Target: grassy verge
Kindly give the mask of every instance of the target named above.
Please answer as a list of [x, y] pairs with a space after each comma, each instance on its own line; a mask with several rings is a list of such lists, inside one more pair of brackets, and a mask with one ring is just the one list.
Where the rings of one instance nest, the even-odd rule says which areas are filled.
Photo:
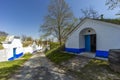
[[117, 73], [113, 71], [109, 68], [109, 65], [107, 61], [98, 60], [92, 59], [86, 66], [81, 69], [81, 72], [75, 72], [76, 76], [77, 74], [81, 80], [115, 80], [120, 79], [120, 73]]
[[61, 63], [62, 62], [70, 59], [74, 57], [76, 55], [65, 53], [62, 51], [61, 50], [62, 47], [58, 47], [53, 49], [49, 51], [48, 51], [45, 53], [47, 58], [48, 58], [53, 62], [57, 64]]
[[0, 62], [0, 80], [8, 80], [9, 77], [14, 73], [15, 73], [18, 68], [20, 68], [23, 63], [29, 59], [32, 55], [33, 54], [25, 54], [24, 56], [17, 60], [12, 61]]

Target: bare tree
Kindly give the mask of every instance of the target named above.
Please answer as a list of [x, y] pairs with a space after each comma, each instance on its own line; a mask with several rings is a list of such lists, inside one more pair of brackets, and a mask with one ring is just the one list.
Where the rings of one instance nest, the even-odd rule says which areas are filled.
[[82, 19], [83, 18], [91, 18], [95, 19], [99, 17], [99, 15], [97, 11], [90, 7], [91, 8], [81, 9], [81, 11], [83, 15]]
[[22, 41], [25, 41], [27, 37], [26, 35], [22, 35], [21, 37]]
[[[113, 9], [118, 7], [119, 9], [120, 7], [120, 0], [106, 0], [106, 5], [108, 5], [109, 9], [113, 10]], [[120, 10], [119, 12], [115, 15], [120, 15]]]
[[22, 37], [22, 41], [33, 41], [32, 37], [24, 35], [22, 35], [21, 39]]
[[109, 9], [113, 9], [117, 7], [120, 7], [120, 0], [106, 0], [106, 5], [110, 6], [109, 7]]
[[47, 36], [52, 34], [53, 36], [57, 37], [58, 41], [59, 39], [60, 45], [62, 44], [62, 40], [66, 37], [64, 36], [65, 34], [68, 30], [68, 28], [73, 27], [68, 25], [72, 24], [73, 20], [73, 15], [71, 10], [67, 3], [66, 4], [65, 0], [51, 0], [51, 2], [49, 6], [48, 7], [48, 14], [49, 15], [45, 16], [45, 20], [43, 25], [40, 27], [40, 30], [44, 32]]

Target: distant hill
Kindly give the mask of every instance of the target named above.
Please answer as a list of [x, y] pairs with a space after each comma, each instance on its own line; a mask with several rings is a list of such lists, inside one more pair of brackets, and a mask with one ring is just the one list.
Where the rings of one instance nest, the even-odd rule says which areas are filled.
[[9, 34], [5, 32], [3, 32], [5, 31], [0, 31], [0, 36], [7, 36]]

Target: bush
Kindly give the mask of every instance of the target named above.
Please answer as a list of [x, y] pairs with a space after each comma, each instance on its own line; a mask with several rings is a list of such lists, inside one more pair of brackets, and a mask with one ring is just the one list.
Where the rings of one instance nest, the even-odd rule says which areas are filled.
[[65, 52], [64, 52], [60, 49], [63, 49], [63, 46], [59, 47], [57, 47], [51, 50], [46, 52], [45, 54], [47, 58], [48, 58], [53, 62], [57, 64], [59, 64], [64, 61], [68, 60], [74, 57], [76, 55], [72, 54], [69, 54]]
[[32, 41], [24, 41], [23, 43], [23, 47], [26, 47], [32, 44]]
[[0, 44], [0, 50], [3, 49], [5, 48], [1, 45], [3, 44]]
[[7, 36], [0, 36], [0, 42], [5, 41], [6, 37]]
[[57, 47], [58, 45], [59, 47], [59, 43], [57, 42], [50, 42], [50, 49], [53, 49]]

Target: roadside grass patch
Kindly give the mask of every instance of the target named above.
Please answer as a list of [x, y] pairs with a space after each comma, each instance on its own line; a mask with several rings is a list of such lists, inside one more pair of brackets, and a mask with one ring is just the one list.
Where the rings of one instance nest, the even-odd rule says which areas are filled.
[[74, 57], [75, 55], [74, 54], [70, 54], [62, 51], [63, 47], [62, 45], [61, 47], [57, 47], [53, 49], [46, 52], [45, 54], [47, 58], [48, 58], [53, 62], [57, 64], [59, 64], [64, 61], [66, 61]]
[[93, 59], [86, 65], [86, 66], [82, 68], [80, 72], [75, 72], [76, 76], [77, 74], [78, 76], [81, 80], [109, 80], [120, 79], [120, 73], [117, 73], [113, 71], [109, 68], [109, 64], [108, 61], [99, 60]]
[[32, 55], [33, 54], [26, 54], [19, 59], [12, 61], [10, 61], [0, 62], [0, 80], [8, 80], [10, 76], [16, 72], [22, 65], [23, 63], [29, 59]]

